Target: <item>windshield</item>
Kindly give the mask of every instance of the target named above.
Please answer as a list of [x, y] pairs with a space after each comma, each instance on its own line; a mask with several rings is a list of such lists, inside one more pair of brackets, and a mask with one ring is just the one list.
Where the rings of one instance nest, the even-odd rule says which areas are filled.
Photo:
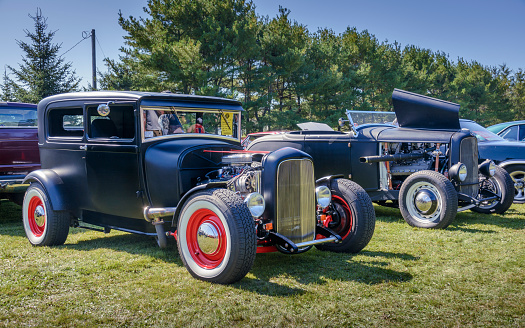
[[231, 137], [240, 140], [240, 124], [240, 111], [234, 111], [206, 109], [207, 110], [175, 107], [147, 107], [143, 106], [141, 109], [143, 119], [141, 128], [143, 132], [143, 139], [155, 138], [170, 135], [193, 133]]
[[504, 140], [504, 139], [497, 135], [489, 131], [485, 128], [474, 122], [470, 121], [460, 121], [461, 127], [469, 129], [472, 133], [474, 133], [477, 138], [480, 142], [491, 141], [500, 141]]

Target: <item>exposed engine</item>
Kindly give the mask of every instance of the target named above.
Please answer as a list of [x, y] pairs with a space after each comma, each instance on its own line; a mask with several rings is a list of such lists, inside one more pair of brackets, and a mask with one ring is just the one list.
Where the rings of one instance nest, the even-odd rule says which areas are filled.
[[447, 145], [442, 145], [435, 143], [384, 143], [380, 145], [382, 155], [361, 157], [361, 162], [366, 163], [383, 162], [388, 163], [379, 167], [385, 180], [391, 180], [388, 182], [384, 181], [383, 188], [393, 189], [397, 189], [406, 177], [416, 172], [424, 170], [436, 170], [436, 157], [438, 160], [437, 170], [443, 173], [445, 166], [445, 156], [441, 156], [446, 151]]
[[261, 157], [261, 154], [235, 154], [227, 155], [222, 158], [222, 162], [225, 166], [218, 170], [213, 171], [205, 175], [208, 180], [202, 181], [206, 183], [221, 181], [227, 181], [227, 187], [228, 189], [240, 194], [242, 198], [251, 193], [260, 191], [260, 183], [261, 169], [260, 162], [255, 160], [256, 157]]
[[397, 175], [408, 175], [423, 170], [430, 170], [435, 162], [435, 154], [436, 146], [435, 144], [419, 143], [393, 143], [388, 145], [388, 154], [409, 154], [414, 155], [414, 158], [405, 160], [395, 161], [390, 163], [390, 174], [394, 176]]

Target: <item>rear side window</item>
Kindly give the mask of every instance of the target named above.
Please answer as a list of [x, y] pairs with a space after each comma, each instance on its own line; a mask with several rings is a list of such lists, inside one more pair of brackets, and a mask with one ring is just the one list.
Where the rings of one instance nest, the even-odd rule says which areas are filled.
[[5, 127], [37, 127], [37, 115], [36, 108], [28, 108], [6, 107], [0, 107], [0, 128]]
[[48, 117], [49, 137], [65, 137], [82, 138], [84, 133], [83, 122], [83, 111], [81, 107], [77, 107], [79, 108], [53, 109], [49, 111]]
[[519, 127], [516, 125], [514, 126], [512, 126], [505, 130], [503, 132], [501, 135], [503, 138], [511, 141], [515, 141], [518, 140], [518, 131]]

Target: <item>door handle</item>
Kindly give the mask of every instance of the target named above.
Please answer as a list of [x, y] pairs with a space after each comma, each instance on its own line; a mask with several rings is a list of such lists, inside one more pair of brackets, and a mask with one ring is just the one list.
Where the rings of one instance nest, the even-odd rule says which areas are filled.
[[82, 150], [87, 150], [87, 145], [81, 145], [78, 147]]

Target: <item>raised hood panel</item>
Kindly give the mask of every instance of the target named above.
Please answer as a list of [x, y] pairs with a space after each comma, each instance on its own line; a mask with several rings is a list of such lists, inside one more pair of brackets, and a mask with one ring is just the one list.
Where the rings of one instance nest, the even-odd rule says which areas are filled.
[[451, 130], [460, 130], [459, 115], [459, 111], [460, 105], [458, 104], [429, 97], [406, 91], [398, 89], [394, 89], [392, 96], [393, 105], [399, 127], [407, 128], [422, 129]]

